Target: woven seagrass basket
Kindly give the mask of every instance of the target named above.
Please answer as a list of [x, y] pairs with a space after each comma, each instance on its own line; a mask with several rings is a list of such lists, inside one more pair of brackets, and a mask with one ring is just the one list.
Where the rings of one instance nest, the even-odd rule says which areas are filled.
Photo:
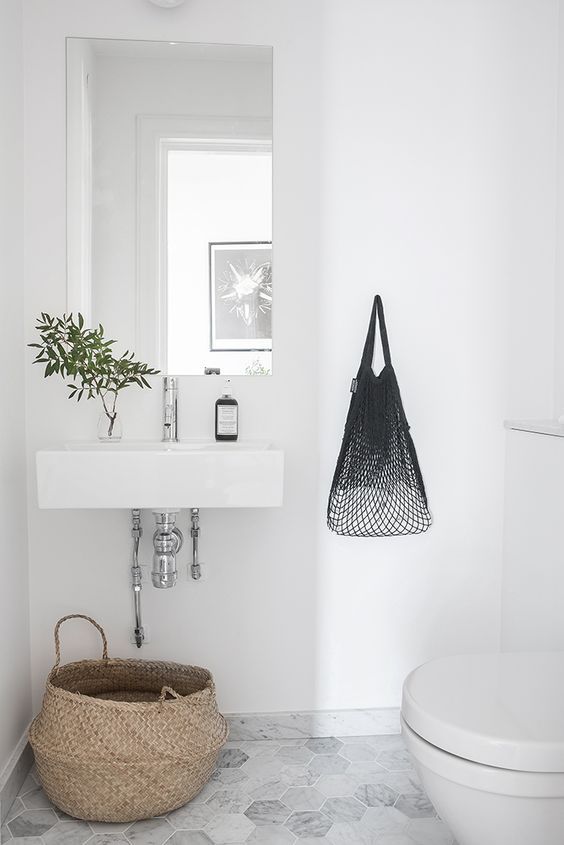
[[[185, 804], [201, 790], [212, 774], [219, 750], [227, 738], [228, 730], [224, 717], [218, 712], [212, 675], [206, 669], [169, 662], [109, 658], [105, 632], [92, 618], [78, 614], [61, 618], [55, 628], [56, 662], [48, 677], [41, 711], [30, 727], [29, 737], [35, 756], [39, 776], [47, 796], [55, 806], [74, 817], [90, 821], [127, 822], [161, 815]], [[103, 655], [101, 660], [84, 660], [60, 666], [59, 629], [65, 621], [73, 618], [86, 619], [99, 630], [103, 643]]]

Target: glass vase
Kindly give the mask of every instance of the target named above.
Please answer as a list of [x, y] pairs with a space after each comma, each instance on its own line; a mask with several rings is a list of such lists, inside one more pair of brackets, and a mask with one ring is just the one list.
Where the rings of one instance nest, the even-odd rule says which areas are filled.
[[100, 416], [98, 422], [98, 438], [100, 441], [111, 442], [119, 442], [122, 437], [122, 428], [121, 417], [116, 413], [109, 415], [104, 412]]

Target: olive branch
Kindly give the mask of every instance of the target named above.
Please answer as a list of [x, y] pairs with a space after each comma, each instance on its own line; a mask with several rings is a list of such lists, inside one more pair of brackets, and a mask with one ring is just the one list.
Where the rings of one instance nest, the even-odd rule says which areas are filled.
[[146, 364], [135, 360], [134, 353], [127, 350], [119, 357], [114, 357], [113, 348], [117, 341], [104, 339], [104, 329], [101, 324], [95, 329], [86, 328], [83, 316], [79, 312], [76, 323], [72, 314], [53, 317], [42, 311], [35, 327], [42, 342], [27, 344], [38, 350], [33, 363], [45, 364], [44, 378], [57, 374], [64, 379], [72, 379], [66, 386], [69, 390], [68, 398], [80, 401], [84, 396], [88, 399], [99, 397], [109, 422], [108, 437], [112, 436], [117, 413], [116, 404], [119, 392], [132, 385], [151, 388], [146, 376], [158, 374], [160, 370], [152, 369]]

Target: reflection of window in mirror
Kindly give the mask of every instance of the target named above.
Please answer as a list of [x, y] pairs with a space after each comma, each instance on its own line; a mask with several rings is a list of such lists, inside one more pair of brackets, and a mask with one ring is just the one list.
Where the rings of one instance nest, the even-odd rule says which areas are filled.
[[[167, 369], [172, 372], [193, 372], [201, 365], [201, 349], [209, 348], [208, 365], [220, 368], [222, 372], [243, 372], [257, 361], [263, 369], [270, 369], [272, 336], [271, 209], [271, 155], [268, 149], [231, 150], [227, 142], [224, 150], [173, 149], [168, 152], [166, 233], [167, 237]], [[188, 315], [193, 311], [207, 315], [208, 319], [192, 325], [188, 339], [186, 330]]]
[[67, 68], [69, 310], [86, 309], [92, 323], [102, 322], [108, 332], [158, 369], [177, 374], [202, 374], [206, 367], [219, 368], [223, 374], [266, 374], [272, 370], [272, 49], [266, 47], [121, 41], [97, 39], [68, 39]]
[[204, 366], [219, 369], [223, 374], [267, 373], [271, 372], [272, 344], [272, 148], [270, 120], [259, 118], [170, 118], [151, 115], [138, 118], [139, 225], [138, 334], [145, 356], [158, 361], [161, 369], [172, 373], [202, 373]]

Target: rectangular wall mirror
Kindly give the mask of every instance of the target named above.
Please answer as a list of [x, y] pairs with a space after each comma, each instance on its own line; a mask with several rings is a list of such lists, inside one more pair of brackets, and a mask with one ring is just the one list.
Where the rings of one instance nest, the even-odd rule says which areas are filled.
[[269, 47], [71, 38], [67, 40], [67, 205], [68, 311], [81, 312], [92, 326], [102, 322], [108, 335], [162, 372], [179, 375], [204, 374], [206, 369], [219, 370], [222, 375], [266, 375], [272, 372], [273, 275], [272, 265], [272, 51]]

